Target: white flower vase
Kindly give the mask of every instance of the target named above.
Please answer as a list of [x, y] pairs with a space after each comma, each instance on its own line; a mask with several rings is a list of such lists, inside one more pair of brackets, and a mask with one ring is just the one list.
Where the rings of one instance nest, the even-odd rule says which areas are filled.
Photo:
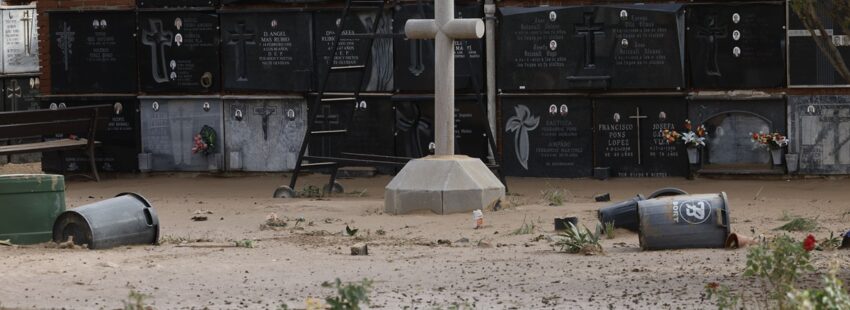
[[686, 150], [687, 150], [688, 158], [690, 164], [699, 164], [700, 160], [699, 148], [695, 147], [687, 147]]
[[782, 165], [783, 153], [783, 149], [779, 148], [771, 148], [770, 151], [772, 162], [774, 166], [778, 166]]

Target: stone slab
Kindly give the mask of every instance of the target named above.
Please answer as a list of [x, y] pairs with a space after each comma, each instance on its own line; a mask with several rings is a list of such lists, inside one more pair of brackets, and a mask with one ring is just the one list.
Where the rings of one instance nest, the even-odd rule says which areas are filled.
[[503, 199], [505, 195], [505, 187], [481, 160], [462, 155], [453, 156], [431, 156], [410, 161], [386, 187], [385, 202], [385, 212], [393, 214], [405, 214], [418, 211], [427, 210], [439, 214], [446, 214], [470, 212], [477, 209], [485, 209]]
[[199, 134], [204, 125], [209, 126], [215, 130], [218, 137], [216, 153], [222, 154], [224, 133], [223, 128], [222, 102], [219, 96], [211, 97], [192, 96], [180, 97], [140, 97], [142, 152], [151, 154], [152, 162], [152, 171], [208, 171], [211, 164], [223, 167], [222, 156], [205, 156], [201, 154], [193, 154], [192, 149], [194, 136]]
[[[364, 65], [369, 61], [369, 69], [363, 78], [362, 89], [368, 91], [393, 91], [393, 44], [391, 39], [376, 39], [371, 47], [371, 57], [367, 59], [369, 46], [366, 38], [358, 38], [344, 37], [340, 41], [335, 58], [335, 66], [351, 66]], [[328, 66], [331, 62], [331, 52], [336, 31], [336, 23], [341, 15], [341, 11], [329, 10], [314, 13], [314, 30], [316, 77], [314, 89], [319, 89], [321, 83], [324, 79]], [[348, 33], [370, 33], [375, 32], [385, 34], [393, 33], [390, 10], [385, 12], [376, 32], [372, 28], [376, 15], [374, 10], [358, 10], [353, 12], [343, 25], [343, 32]], [[330, 78], [325, 91], [344, 91], [351, 92], [360, 86], [360, 72], [352, 71], [335, 72]]]
[[[396, 156], [412, 158], [420, 158], [430, 155], [429, 146], [434, 140], [434, 105], [433, 96], [411, 96], [399, 95], [393, 97], [393, 104], [395, 111], [395, 142]], [[488, 157], [488, 142], [486, 138], [486, 126], [488, 126], [486, 108], [482, 108], [475, 95], [456, 95], [455, 99], [455, 153], [483, 159]]]
[[789, 152], [800, 154], [799, 174], [850, 174], [850, 96], [788, 96], [788, 123], [790, 143]]
[[593, 167], [593, 111], [591, 100], [586, 97], [548, 96], [531, 96], [513, 97], [505, 96], [501, 98], [502, 114], [502, 126], [503, 164], [506, 174], [512, 176], [578, 178], [591, 176]]
[[5, 6], [0, 9], [0, 25], [2, 25], [2, 61], [2, 68], [0, 68], [0, 73], [8, 74], [29, 73], [39, 72], [38, 26], [36, 20], [36, 12], [35, 3], [30, 5], [12, 6]]
[[[225, 131], [225, 148], [228, 155], [228, 170], [235, 170], [265, 172], [273, 172], [288, 171], [294, 169], [306, 128], [307, 117], [306, 108], [306, 99], [299, 97], [259, 97], [255, 98], [247, 97], [226, 97], [224, 101], [225, 107], [224, 125]], [[233, 153], [238, 153], [239, 162], [235, 162]]]

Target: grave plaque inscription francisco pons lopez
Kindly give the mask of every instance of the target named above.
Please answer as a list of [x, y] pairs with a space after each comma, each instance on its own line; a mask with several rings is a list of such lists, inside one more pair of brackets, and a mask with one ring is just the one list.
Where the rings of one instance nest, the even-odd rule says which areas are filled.
[[219, 52], [219, 23], [218, 14], [195, 11], [144, 11], [139, 13], [139, 71], [141, 91], [151, 93], [172, 93], [181, 92], [202, 93], [217, 92], [220, 87]]
[[222, 58], [226, 60], [222, 65], [224, 89], [236, 91], [269, 91], [292, 92], [308, 91], [312, 89], [313, 68], [311, 27], [312, 19], [310, 14], [302, 12], [256, 11], [251, 12], [231, 11], [221, 13]]
[[661, 129], [680, 129], [687, 117], [687, 105], [684, 98], [676, 97], [642, 97], [640, 98], [607, 98], [595, 100], [595, 167], [610, 167], [613, 176], [622, 177], [653, 177], [686, 176], [688, 172], [688, 162], [683, 144], [668, 145], [662, 137]]
[[498, 87], [504, 91], [586, 89], [679, 89], [685, 86], [684, 69], [684, 22], [682, 6], [675, 4], [649, 4], [645, 5], [625, 5], [523, 8], [509, 7], [501, 8], [499, 67], [512, 69], [499, 75]]
[[587, 177], [591, 175], [593, 159], [593, 151], [592, 108], [590, 99], [585, 97], [542, 96], [538, 97], [502, 97], [502, 113], [504, 120], [502, 136], [504, 160], [503, 164], [508, 175], [534, 177], [563, 177], [572, 178]]
[[135, 93], [137, 89], [137, 62], [134, 32], [136, 28], [135, 13], [131, 11], [100, 11], [72, 12], [50, 12], [51, 68], [51, 85], [53, 93]]

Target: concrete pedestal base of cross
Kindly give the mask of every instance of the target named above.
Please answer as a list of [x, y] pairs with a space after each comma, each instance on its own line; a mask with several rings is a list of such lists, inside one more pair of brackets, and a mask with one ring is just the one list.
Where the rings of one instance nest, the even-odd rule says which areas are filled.
[[409, 162], [386, 188], [385, 205], [385, 212], [392, 214], [405, 214], [422, 210], [429, 210], [438, 214], [448, 214], [462, 212], [470, 212], [477, 209], [486, 209], [494, 205], [505, 196], [505, 187], [499, 180], [484, 164], [480, 159], [461, 155], [450, 156], [431, 156]]
[[454, 19], [454, 0], [435, 0], [435, 20], [417, 19], [409, 20], [404, 28], [408, 39], [435, 39], [435, 133], [436, 155], [410, 161], [386, 188], [385, 205], [386, 213], [401, 214], [419, 210], [429, 210], [441, 214], [472, 211], [493, 205], [505, 196], [505, 187], [480, 159], [454, 154], [455, 118], [454, 98], [455, 76], [454, 64], [455, 48], [454, 39], [480, 39], [484, 33], [484, 23], [479, 19]]

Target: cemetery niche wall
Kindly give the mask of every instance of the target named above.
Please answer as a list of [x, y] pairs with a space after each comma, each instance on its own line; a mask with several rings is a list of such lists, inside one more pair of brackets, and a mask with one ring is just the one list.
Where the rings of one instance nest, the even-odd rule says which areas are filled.
[[[1, 94], [3, 95], [0, 106], [0, 112], [5, 111], [21, 111], [36, 110], [40, 108], [39, 96], [40, 78], [37, 76], [10, 76], [2, 79], [3, 87]], [[9, 162], [16, 163], [27, 163], [38, 162], [41, 157], [41, 153], [31, 153], [29, 154], [17, 154], [8, 156]], [[42, 137], [31, 137], [33, 138], [13, 139], [7, 140], [8, 144], [17, 144], [35, 142], [41, 141]]]
[[657, 177], [686, 176], [688, 172], [688, 161], [684, 146], [680, 144], [668, 145], [661, 136], [661, 129], [675, 129], [680, 130], [688, 116], [686, 99], [679, 97], [626, 97], [624, 98], [599, 98], [594, 100], [595, 115], [594, 119], [595, 141], [595, 167], [609, 167], [613, 177]]
[[213, 8], [219, 6], [219, 0], [137, 0], [137, 4], [139, 8], [174, 8], [197, 7], [202, 7]]
[[[361, 73], [357, 71], [339, 72], [333, 73], [327, 82], [326, 91], [353, 91], [359, 87], [362, 90], [374, 92], [387, 92], [393, 90], [393, 39], [375, 39], [370, 52], [367, 38], [346, 36], [352, 34], [374, 33], [385, 34], [392, 34], [392, 18], [390, 12], [386, 10], [376, 30], [371, 29], [377, 16], [374, 10], [364, 11], [354, 10], [343, 24], [343, 35], [340, 40], [333, 66], [355, 66], [368, 64], [368, 70], [363, 73], [363, 85], [358, 85]], [[341, 11], [322, 11], [314, 13], [315, 66], [316, 78], [314, 89], [319, 89], [331, 62], [331, 53], [336, 32], [336, 24], [341, 16]]]
[[[794, 10], [788, 10], [788, 56], [789, 60], [788, 75], [788, 87], [796, 87], [819, 86], [823, 87], [842, 86], [850, 86], [850, 82], [844, 80], [830, 62], [827, 57], [817, 46], [810, 32], [803, 24]], [[818, 16], [826, 31], [826, 35], [830, 36], [830, 40], [846, 64], [850, 62], [850, 34], [844, 33], [838, 21], [835, 21], [827, 12], [834, 10], [832, 1], [816, 1], [813, 5], [817, 8]]]
[[39, 71], [39, 65], [38, 30], [36, 8], [34, 1], [33, 4], [28, 5], [10, 6], [4, 6], [0, 7], [0, 27], [2, 31], [2, 62], [0, 62], [0, 73], [7, 74], [34, 73]]
[[139, 26], [139, 75], [141, 90], [148, 93], [203, 93], [218, 92], [220, 88], [219, 47], [220, 43], [218, 15], [212, 12], [192, 11], [140, 11], [138, 15]]
[[[140, 162], [141, 166], [149, 167], [153, 171], [218, 171], [223, 167], [224, 137], [223, 125], [222, 102], [221, 98], [217, 96], [172, 96], [150, 97], [140, 97], [141, 125], [141, 141], [143, 156], [139, 157], [149, 158], [151, 162]], [[208, 154], [192, 152], [194, 138], [206, 125], [216, 133], [214, 147]]]
[[[433, 154], [431, 146], [434, 142], [434, 117], [435, 109], [433, 96], [427, 95], [397, 95], [392, 97], [395, 111], [395, 126], [394, 135], [396, 156], [411, 158], [420, 158]], [[476, 95], [455, 95], [455, 153], [480, 158], [486, 162], [488, 155], [488, 142], [486, 134], [486, 126], [488, 126], [486, 108], [481, 105], [486, 105], [486, 98], [482, 97], [485, 103], [480, 103]]]
[[58, 94], [65, 93], [136, 93], [138, 87], [136, 53], [136, 39], [133, 35], [136, 28], [136, 14], [132, 11], [54, 11], [49, 13], [50, 29], [51, 91]]
[[269, 172], [286, 171], [294, 169], [306, 128], [307, 117], [306, 100], [301, 96], [281, 97], [243, 97], [229, 96], [224, 98], [224, 115], [225, 148], [227, 156], [227, 169], [231, 171], [250, 171]]
[[689, 114], [694, 126], [705, 125], [708, 134], [702, 158], [703, 167], [759, 167], [770, 168], [771, 162], [768, 150], [757, 146], [751, 141], [751, 134], [762, 132], [766, 133], [775, 132], [786, 133], [786, 115], [784, 98], [742, 100], [718, 99], [693, 97], [689, 101]]
[[264, 10], [266, 11], [223, 11], [221, 15], [222, 59], [228, 60], [222, 63], [223, 86], [226, 91], [260, 91], [299, 92], [312, 90], [313, 72], [312, 14], [301, 12]]
[[[354, 103], [344, 102], [346, 103], [324, 102], [319, 105], [319, 111], [309, 113], [318, 113], [315, 118], [312, 129], [314, 131], [337, 130], [347, 129], [348, 133], [337, 135], [318, 135], [311, 138], [309, 146], [309, 154], [315, 156], [328, 156], [339, 157], [342, 152], [350, 153], [392, 156], [394, 151], [393, 133], [394, 123], [394, 109], [389, 95], [372, 95], [368, 96], [362, 96]], [[316, 100], [316, 96], [311, 96], [309, 100]]]
[[799, 154], [799, 174], [850, 174], [850, 96], [842, 95], [838, 96], [788, 96], [789, 137], [791, 140], [788, 152]]
[[615, 5], [525, 8], [515, 7], [500, 7], [498, 64], [499, 68], [511, 68], [511, 70], [501, 70], [498, 76], [498, 88], [504, 91], [535, 91], [581, 89], [680, 89], [685, 87], [684, 64], [684, 19], [682, 6], [677, 4], [648, 4], [644, 5]]
[[503, 158], [502, 164], [507, 175], [529, 177], [558, 177], [573, 178], [590, 177], [593, 166], [593, 110], [590, 97], [544, 96], [520, 96], [516, 97], [502, 96], [501, 102]]
[[[138, 100], [134, 97], [120, 96], [116, 97], [108, 96], [72, 96], [62, 97], [51, 96], [43, 98], [41, 105], [42, 109], [58, 110], [74, 107], [105, 104], [113, 106], [113, 112], [105, 129], [97, 131], [94, 136], [96, 140], [102, 142], [101, 146], [96, 149], [95, 159], [98, 170], [104, 172], [134, 172], [138, 170], [137, 156], [140, 150], [139, 105]], [[42, 169], [47, 172], [66, 173], [72, 174], [77, 173], [88, 174], [91, 170], [88, 155], [83, 151], [56, 151], [43, 153], [42, 162]], [[84, 132], [73, 133], [84, 138], [89, 135]], [[68, 137], [56, 137], [62, 139]]]
[[[396, 37], [393, 42], [394, 48], [394, 81], [395, 89], [402, 91], [434, 91], [434, 40], [413, 40], [402, 37]], [[457, 40], [455, 44], [455, 68], [456, 72], [455, 89], [463, 91], [480, 92], [487, 86], [484, 74], [484, 40]], [[424, 3], [418, 4], [404, 4], [396, 6], [393, 18], [393, 29], [397, 32], [404, 29], [406, 21], [410, 19], [434, 19], [433, 3]], [[456, 18], [483, 18], [483, 8], [479, 5], [456, 6]]]
[[693, 88], [714, 89], [778, 88], [785, 86], [785, 34], [785, 3], [769, 3], [696, 4], [687, 6], [687, 32], [686, 36], [691, 83]]

